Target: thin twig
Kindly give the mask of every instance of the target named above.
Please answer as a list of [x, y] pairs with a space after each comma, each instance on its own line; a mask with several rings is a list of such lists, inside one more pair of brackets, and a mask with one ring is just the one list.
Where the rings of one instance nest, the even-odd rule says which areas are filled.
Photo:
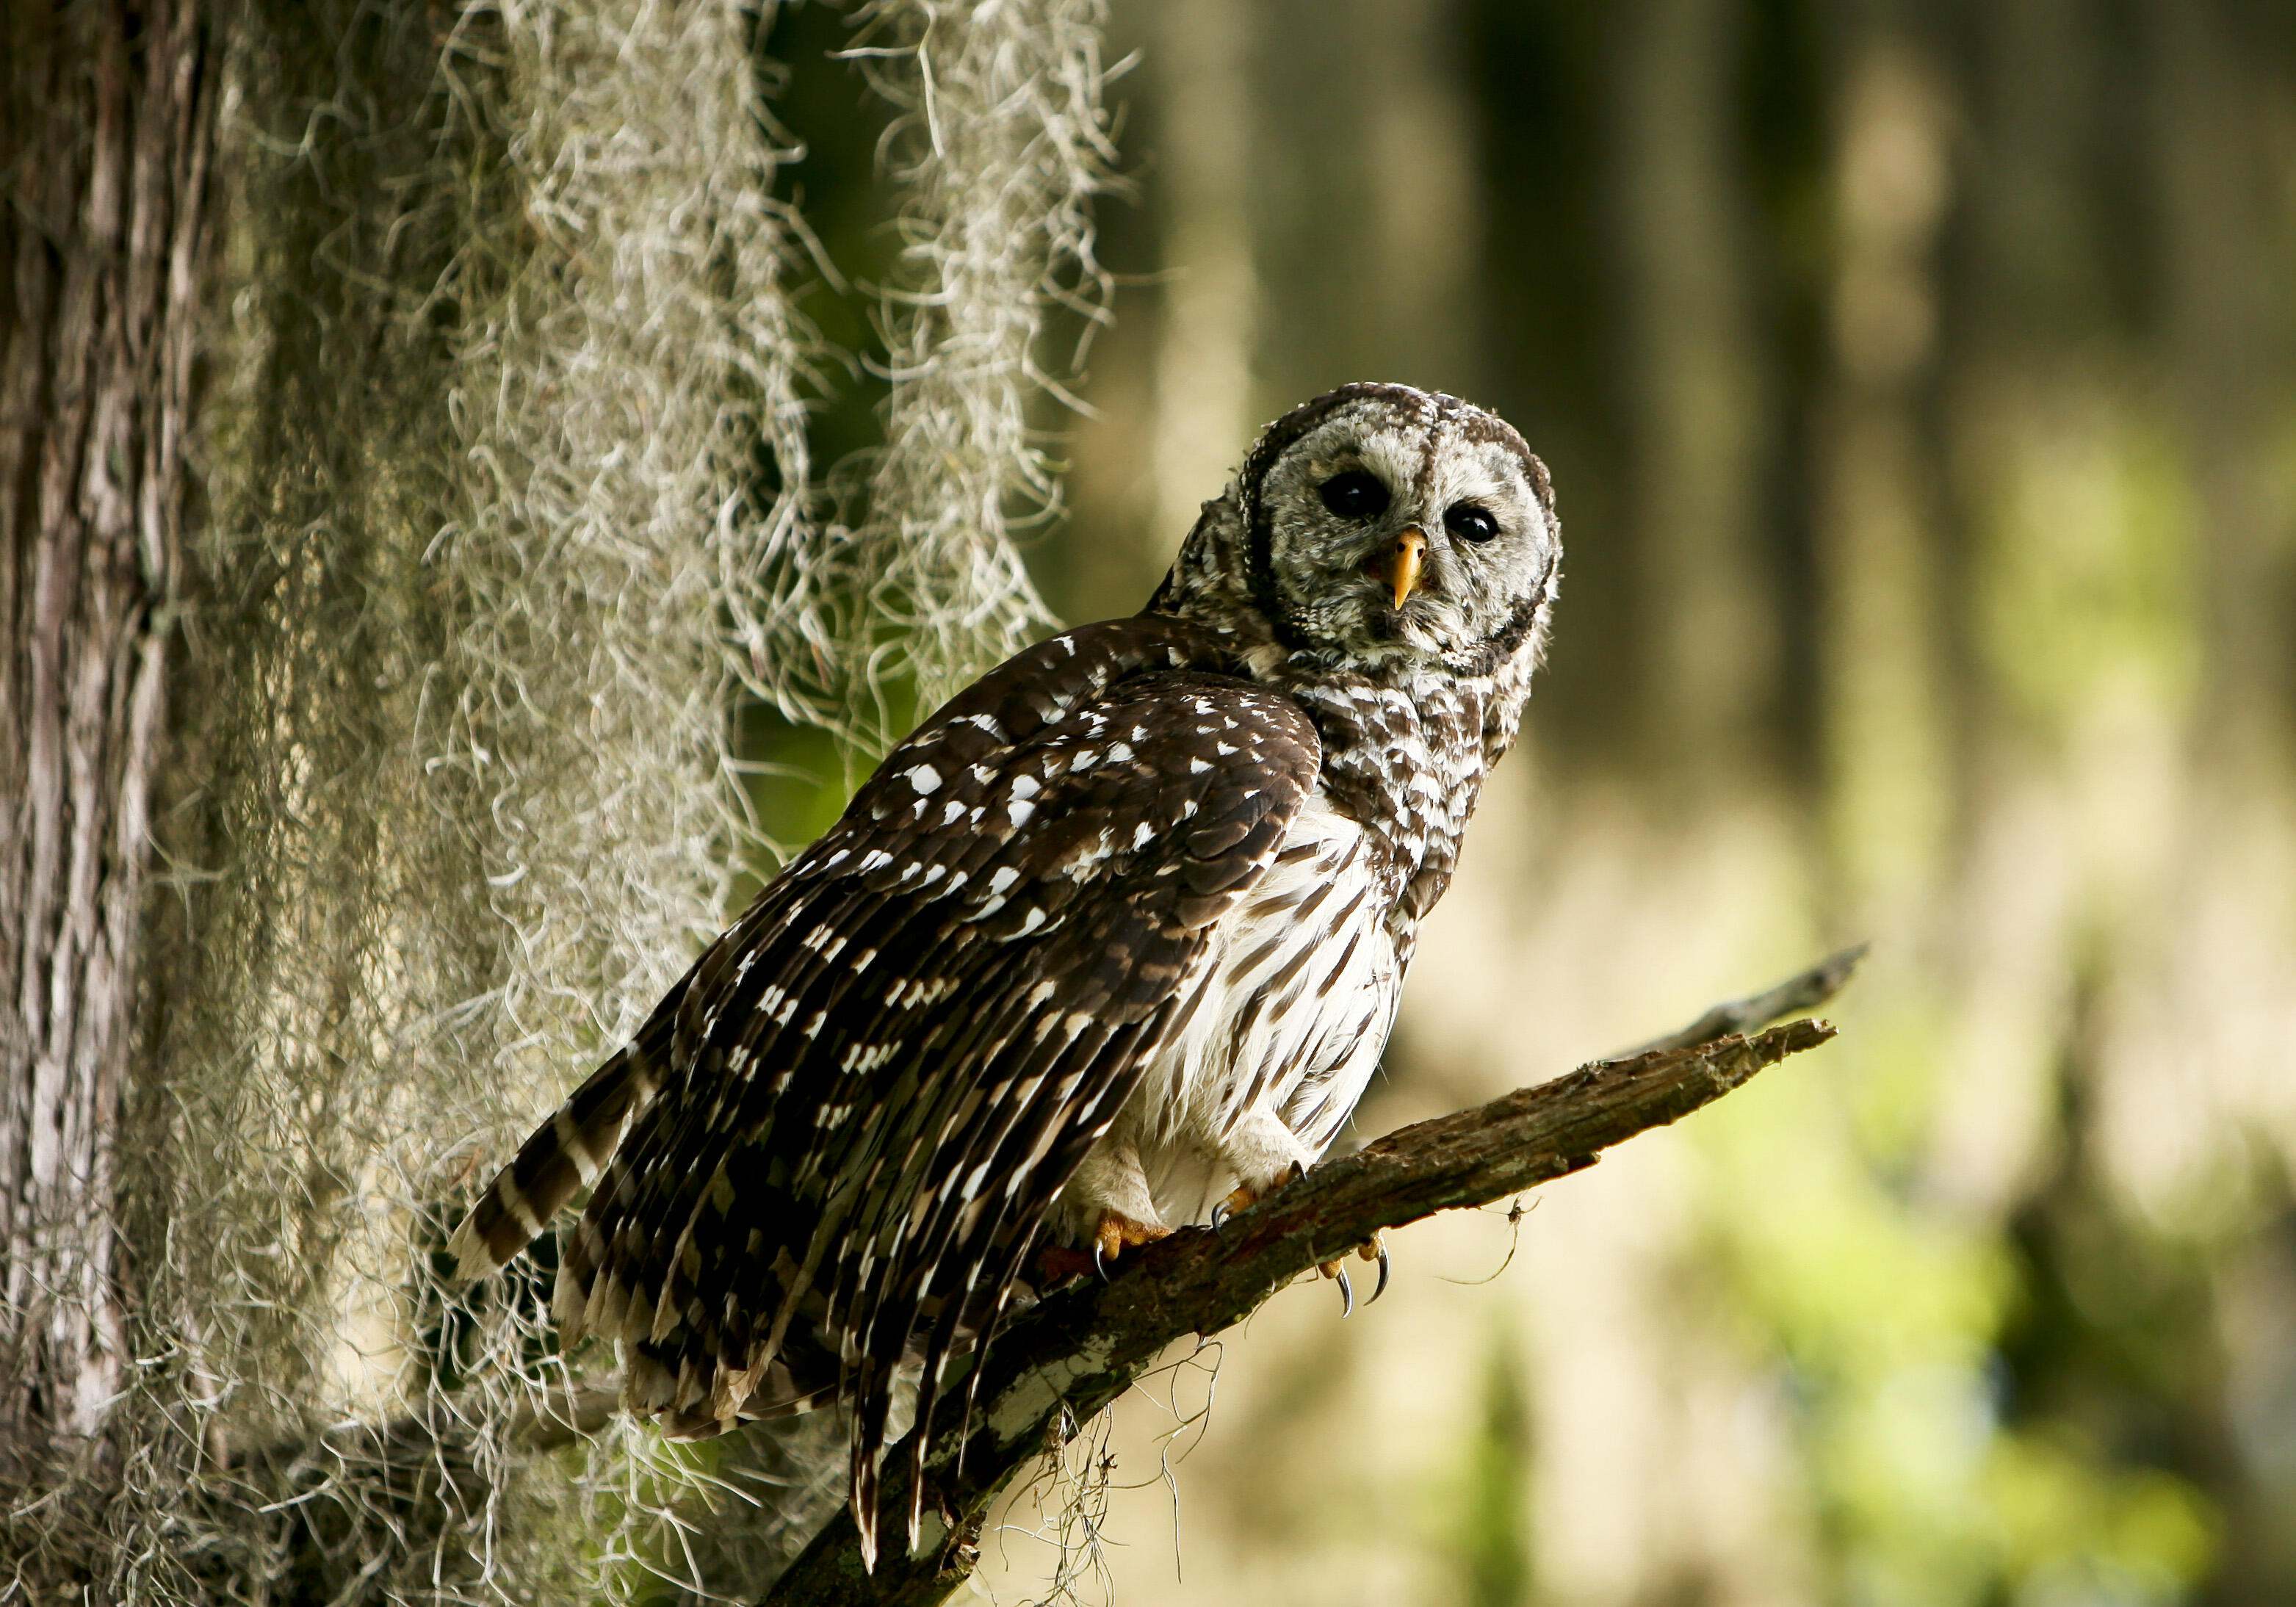
[[1844, 948], [1767, 989], [1715, 1004], [1686, 1027], [1612, 1056], [1614, 1061], [1710, 1043], [1728, 1035], [1751, 1033], [1784, 1017], [1810, 1011], [1840, 992], [1870, 949], [1870, 943], [1862, 942]]

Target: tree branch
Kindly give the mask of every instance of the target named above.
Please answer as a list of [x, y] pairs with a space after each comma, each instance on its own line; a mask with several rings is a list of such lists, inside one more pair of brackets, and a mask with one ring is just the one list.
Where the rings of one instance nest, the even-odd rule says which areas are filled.
[[1787, 1016], [1815, 1009], [1839, 992], [1867, 954], [1870, 945], [1861, 942], [1841, 950], [1784, 981], [1756, 993], [1714, 1004], [1687, 1027], [1613, 1055], [1611, 1060], [1622, 1061], [1670, 1049], [1689, 1048], [1715, 1042], [1727, 1035], [1749, 1033]]
[[1396, 1132], [1353, 1154], [1331, 1160], [1227, 1223], [1221, 1234], [1188, 1228], [1145, 1250], [1110, 1283], [1079, 1282], [1009, 1322], [995, 1337], [969, 1417], [964, 1390], [952, 1384], [934, 1416], [937, 1449], [927, 1468], [924, 1527], [916, 1555], [902, 1554], [901, 1515], [909, 1508], [908, 1478], [898, 1454], [889, 1457], [881, 1499], [886, 1541], [874, 1574], [865, 1573], [850, 1510], [839, 1513], [768, 1592], [764, 1607], [919, 1607], [944, 1601], [977, 1567], [979, 1532], [998, 1493], [1075, 1424], [1086, 1423], [1128, 1389], [1177, 1340], [1229, 1328], [1305, 1272], [1390, 1229], [1447, 1209], [1483, 1206], [1592, 1165], [1603, 1150], [1696, 1111], [1781, 1060], [1829, 1040], [1832, 1025], [1803, 1018], [1748, 1037], [1740, 1034], [1784, 1012], [1815, 1007], [1844, 984], [1864, 949], [1841, 952], [1772, 989], [1712, 1008], [1690, 1027], [1627, 1057], [1593, 1062], [1565, 1077]]

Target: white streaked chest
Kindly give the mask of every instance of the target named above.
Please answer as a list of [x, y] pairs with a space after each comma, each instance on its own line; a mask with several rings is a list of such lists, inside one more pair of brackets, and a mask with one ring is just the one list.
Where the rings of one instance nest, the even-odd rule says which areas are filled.
[[1250, 1109], [1271, 1110], [1317, 1154], [1328, 1145], [1360, 1099], [1392, 1026], [1402, 977], [1387, 918], [1391, 897], [1373, 867], [1375, 846], [1363, 827], [1317, 794], [1296, 818], [1274, 864], [1246, 900], [1223, 921], [1185, 1027], [1155, 1060], [1128, 1113], [1144, 1147], [1209, 1146]]

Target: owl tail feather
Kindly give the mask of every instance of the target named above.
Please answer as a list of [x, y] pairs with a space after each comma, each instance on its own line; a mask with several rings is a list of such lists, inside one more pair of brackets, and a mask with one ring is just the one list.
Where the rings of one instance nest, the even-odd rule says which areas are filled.
[[651, 1101], [660, 1084], [640, 1045], [633, 1044], [605, 1062], [525, 1143], [455, 1229], [447, 1246], [460, 1281], [476, 1280], [496, 1274], [532, 1241], [581, 1188], [593, 1181], [613, 1152], [631, 1117]]

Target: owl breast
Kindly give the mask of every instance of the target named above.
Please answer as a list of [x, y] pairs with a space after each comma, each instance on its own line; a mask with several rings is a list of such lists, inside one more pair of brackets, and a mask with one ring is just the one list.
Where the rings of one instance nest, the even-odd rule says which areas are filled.
[[1263, 1135], [1296, 1141], [1301, 1164], [1311, 1164], [1328, 1148], [1364, 1094], [1393, 1024], [1403, 977], [1388, 917], [1392, 895], [1376, 869], [1380, 846], [1359, 823], [1316, 795], [1296, 817], [1270, 870], [1216, 933], [1185, 1027], [1154, 1060], [1110, 1136], [1135, 1146], [1160, 1213], [1168, 1223], [1201, 1219], [1209, 1206], [1257, 1166], [1276, 1172], [1288, 1156], [1259, 1155]]

